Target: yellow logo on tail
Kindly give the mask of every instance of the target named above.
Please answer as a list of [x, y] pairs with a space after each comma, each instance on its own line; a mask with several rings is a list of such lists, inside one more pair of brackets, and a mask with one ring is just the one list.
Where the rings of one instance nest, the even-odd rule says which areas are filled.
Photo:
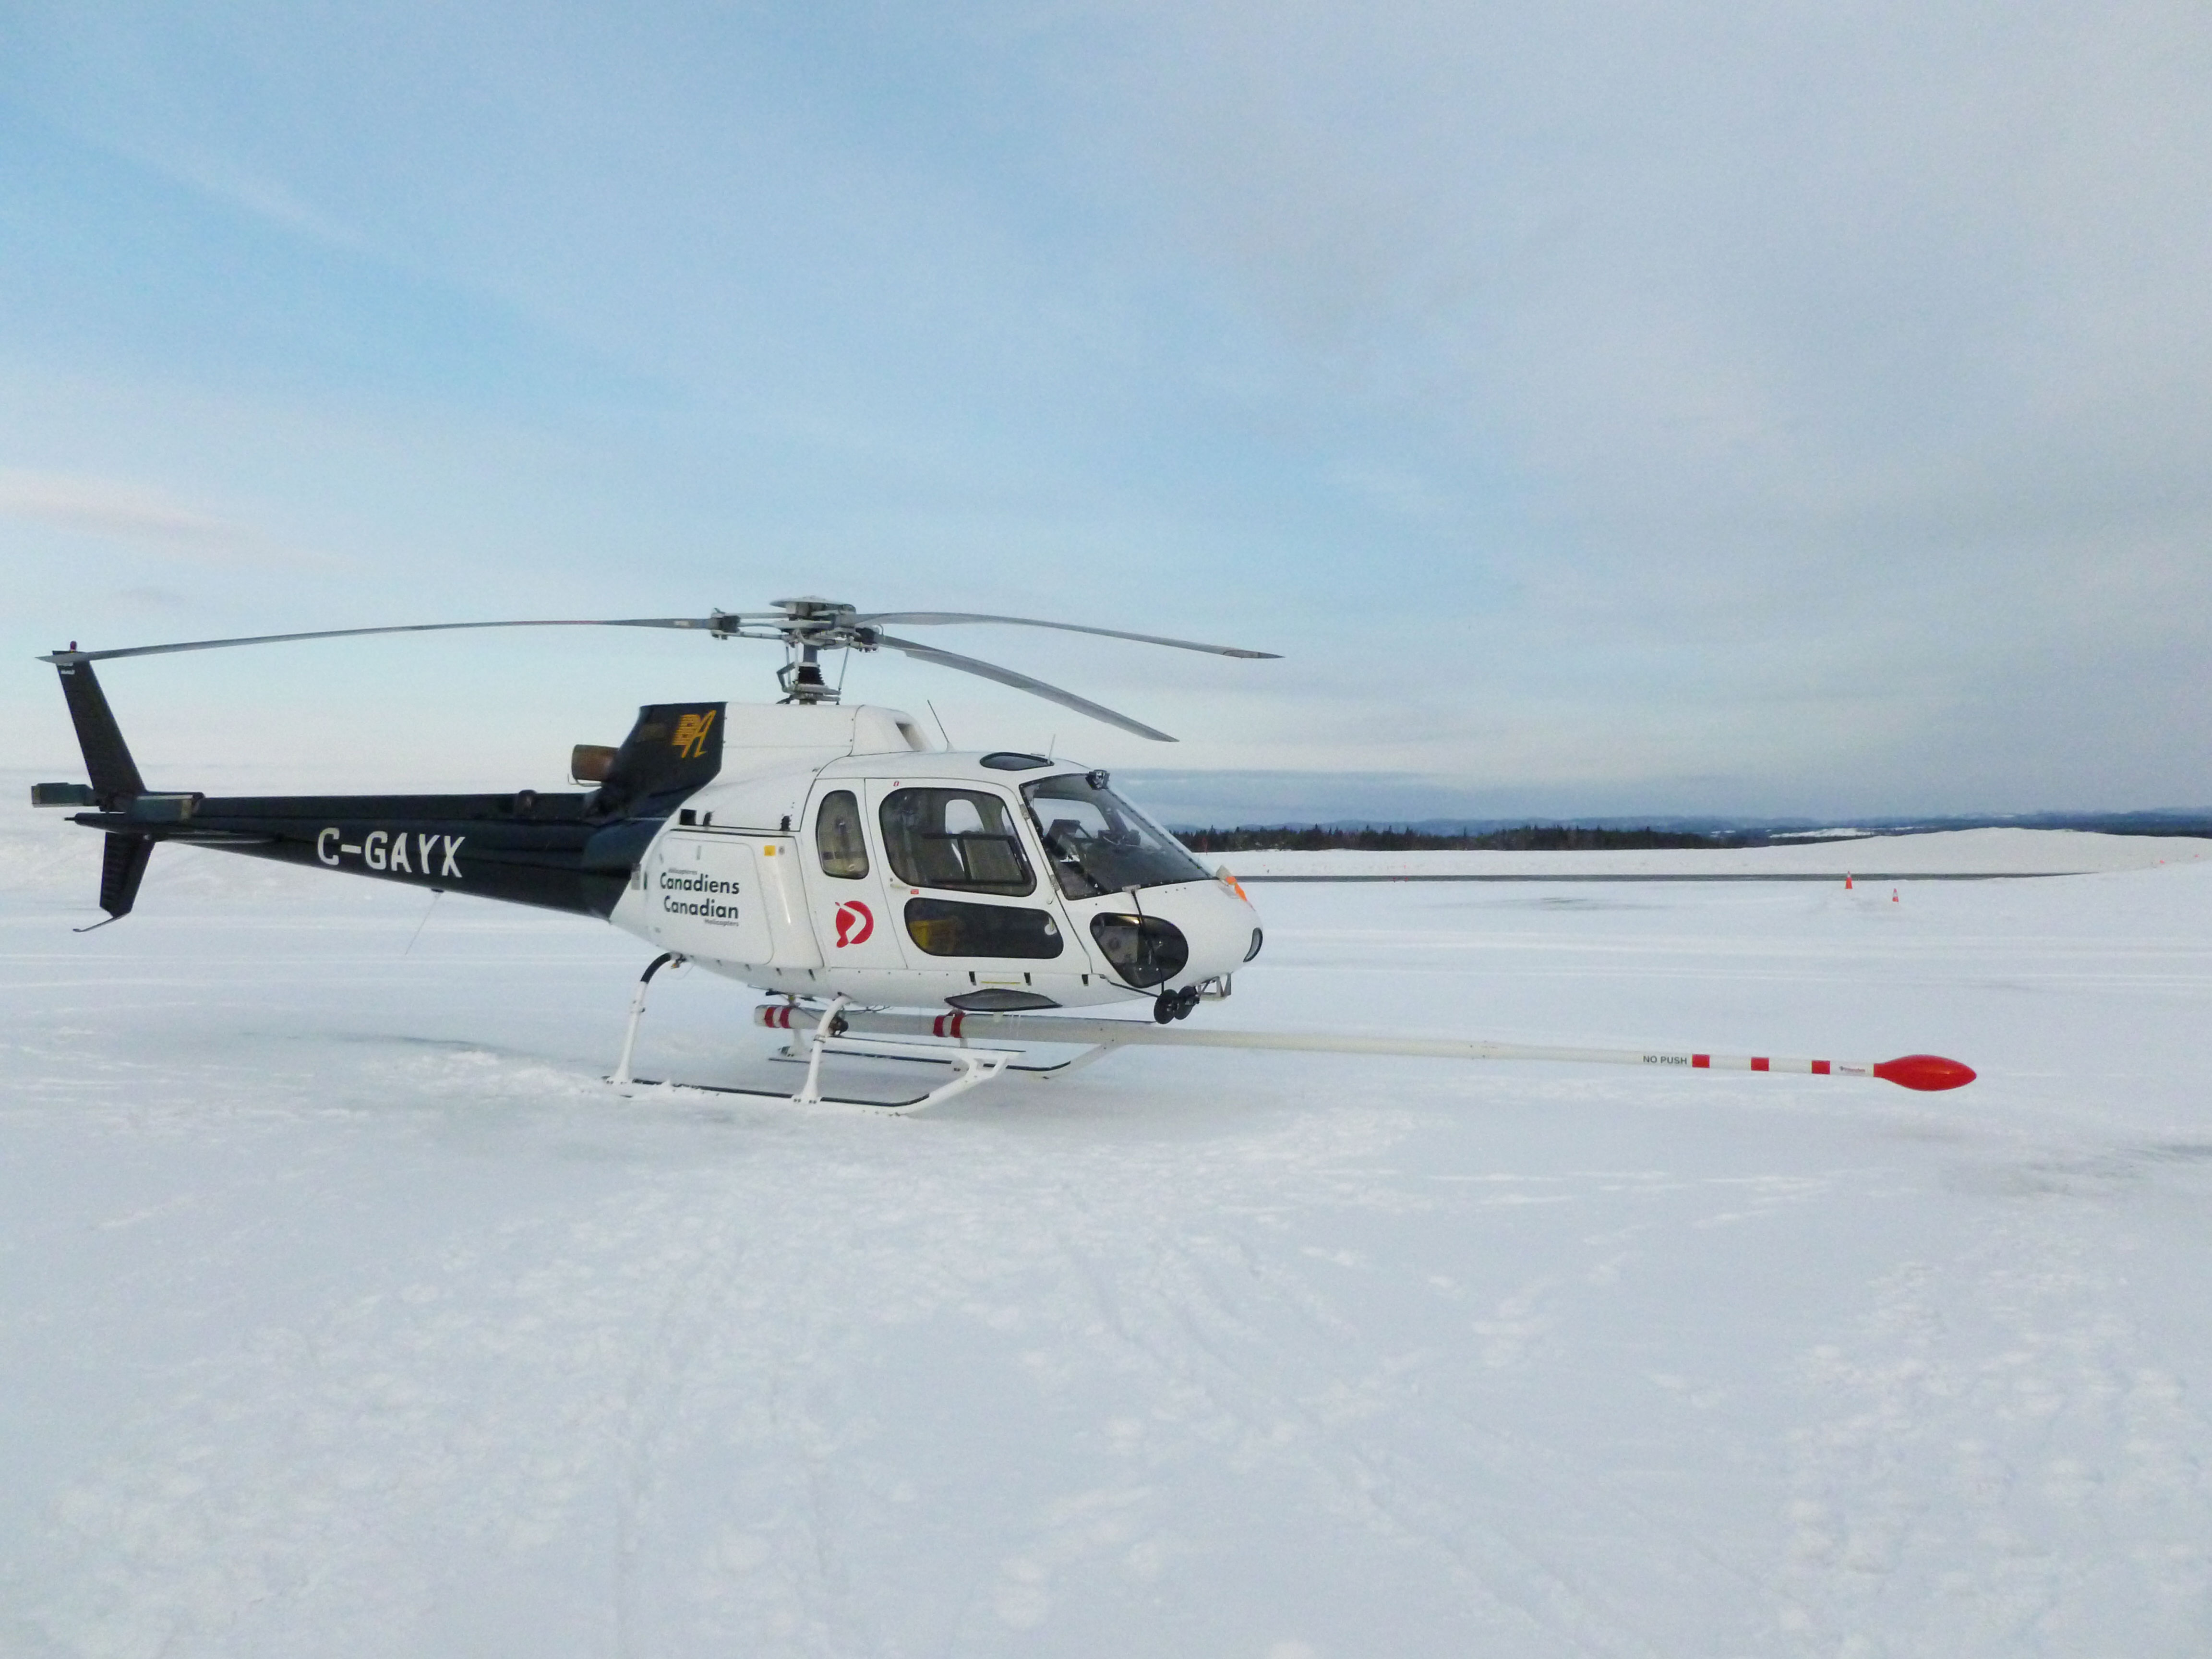
[[704, 745], [716, 712], [711, 710], [702, 714], [693, 713], [681, 715], [671, 744], [682, 750], [686, 758], [700, 758], [703, 754]]

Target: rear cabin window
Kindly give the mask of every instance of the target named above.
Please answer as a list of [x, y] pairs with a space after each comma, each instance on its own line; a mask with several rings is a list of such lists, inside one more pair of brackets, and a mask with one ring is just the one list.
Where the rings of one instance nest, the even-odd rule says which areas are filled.
[[879, 816], [888, 860], [896, 878], [911, 886], [1009, 896], [1023, 896], [1034, 891], [1036, 882], [1006, 799], [986, 792], [947, 788], [910, 788], [896, 791], [883, 802]]
[[816, 834], [819, 862], [825, 875], [849, 879], [866, 877], [869, 872], [869, 860], [863, 834], [860, 808], [854, 792], [839, 790], [825, 797], [817, 813]]

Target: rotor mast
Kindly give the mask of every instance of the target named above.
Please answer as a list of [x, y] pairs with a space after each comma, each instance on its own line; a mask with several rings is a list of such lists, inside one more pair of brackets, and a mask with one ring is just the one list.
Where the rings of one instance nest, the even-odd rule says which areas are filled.
[[787, 649], [787, 664], [776, 672], [785, 703], [806, 706], [838, 703], [840, 690], [826, 681], [818, 659], [823, 649], [874, 649], [874, 631], [855, 626], [856, 608], [814, 595], [773, 601], [787, 619], [778, 629]]

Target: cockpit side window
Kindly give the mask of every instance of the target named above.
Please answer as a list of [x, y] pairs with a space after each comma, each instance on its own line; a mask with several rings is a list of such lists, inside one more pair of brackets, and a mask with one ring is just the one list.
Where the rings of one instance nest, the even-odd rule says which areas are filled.
[[817, 851], [823, 874], [835, 878], [856, 880], [869, 873], [869, 860], [864, 836], [860, 809], [854, 792], [840, 790], [826, 795], [818, 811], [816, 829]]
[[948, 788], [909, 788], [895, 791], [884, 799], [878, 814], [890, 865], [898, 878], [912, 886], [1020, 897], [1034, 891], [1036, 884], [1006, 800], [989, 792]]
[[1180, 843], [1102, 784], [1094, 785], [1086, 775], [1073, 772], [1023, 786], [1023, 793], [1039, 831], [1055, 877], [1066, 897], [1081, 899], [1130, 889], [1207, 879], [1206, 872]]

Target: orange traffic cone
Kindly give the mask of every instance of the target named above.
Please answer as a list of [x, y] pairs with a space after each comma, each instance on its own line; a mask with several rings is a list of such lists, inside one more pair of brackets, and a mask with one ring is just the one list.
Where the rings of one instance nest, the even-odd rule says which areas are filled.
[[1846, 890], [1853, 890], [1853, 880], [1850, 873], [1846, 872], [1845, 884]]

